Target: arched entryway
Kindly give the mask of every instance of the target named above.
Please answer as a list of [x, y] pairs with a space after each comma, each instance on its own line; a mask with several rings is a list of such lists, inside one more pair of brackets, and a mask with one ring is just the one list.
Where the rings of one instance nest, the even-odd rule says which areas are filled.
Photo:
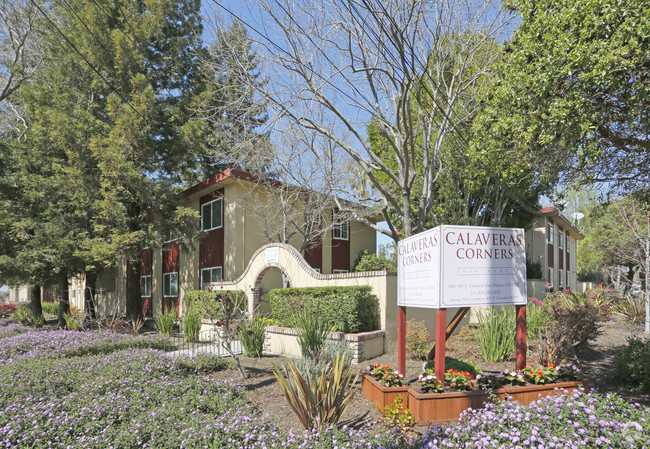
[[282, 266], [277, 263], [268, 263], [258, 272], [253, 285], [253, 301], [258, 313], [266, 315], [271, 312], [269, 293], [271, 290], [289, 287], [292, 286], [290, 277]]

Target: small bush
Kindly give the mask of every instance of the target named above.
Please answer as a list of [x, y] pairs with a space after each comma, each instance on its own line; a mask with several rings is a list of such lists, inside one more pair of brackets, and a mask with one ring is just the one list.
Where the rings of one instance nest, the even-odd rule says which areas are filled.
[[430, 350], [433, 338], [429, 333], [427, 328], [423, 321], [412, 319], [407, 320], [406, 333], [406, 352], [411, 359], [418, 360], [425, 360]]
[[17, 307], [18, 306], [14, 303], [9, 303], [11, 304], [0, 304], [0, 318], [7, 318], [12, 315], [15, 311]]
[[373, 295], [369, 286], [352, 287], [293, 288], [272, 290], [270, 293], [271, 317], [277, 321], [279, 325], [290, 327], [296, 327], [294, 311], [308, 308], [317, 309], [332, 331], [351, 332], [367, 332], [379, 329], [379, 303], [377, 297]]
[[264, 346], [266, 321], [260, 317], [256, 316], [251, 320], [244, 320], [241, 327], [239, 336], [244, 348], [245, 355], [251, 357], [262, 357]]
[[530, 340], [537, 340], [540, 336], [540, 331], [547, 326], [551, 316], [537, 303], [531, 299], [527, 304], [526, 311], [527, 338]]
[[612, 314], [627, 323], [636, 324], [643, 324], [645, 321], [645, 300], [641, 297], [637, 297], [630, 295], [618, 300], [612, 304]]
[[650, 339], [643, 340], [636, 337], [632, 337], [628, 339], [627, 345], [619, 349], [614, 358], [614, 377], [620, 381], [625, 383], [632, 384], [644, 391], [650, 393]]
[[296, 362], [296, 367], [302, 376], [310, 381], [317, 378], [323, 371], [329, 376], [334, 360], [338, 358], [344, 360], [344, 368], [346, 369], [350, 366], [353, 356], [353, 352], [350, 348], [348, 343], [344, 340], [331, 340], [327, 339], [322, 345], [319, 352], [316, 357], [306, 357]]
[[199, 342], [199, 335], [202, 323], [201, 315], [198, 311], [192, 310], [188, 310], [182, 318], [181, 323], [185, 341], [190, 342]]
[[180, 357], [177, 361], [177, 366], [184, 371], [191, 373], [210, 373], [230, 369], [234, 369], [234, 363], [229, 359], [209, 353], [199, 353], [194, 355], [185, 357]]
[[84, 321], [86, 316], [84, 312], [79, 310], [75, 310], [68, 314], [64, 314], [64, 318], [66, 325], [67, 329], [73, 331], [78, 331], [83, 330]]
[[514, 311], [508, 308], [498, 307], [497, 310], [489, 311], [488, 313], [479, 315], [479, 325], [474, 332], [475, 338], [479, 347], [479, 351], [484, 360], [488, 362], [500, 362], [508, 360], [515, 347], [515, 341], [516, 325]]
[[396, 260], [390, 259], [373, 254], [371, 254], [365, 249], [358, 257], [355, 263], [352, 271], [356, 272], [373, 271], [397, 271]]
[[26, 302], [22, 302], [17, 305], [14, 316], [20, 324], [27, 324], [31, 322], [31, 315], [30, 304]]
[[155, 321], [158, 332], [162, 335], [168, 337], [172, 335], [173, 328], [176, 318], [176, 312], [172, 309], [170, 309], [160, 314], [155, 317]]
[[316, 358], [331, 329], [328, 327], [328, 323], [321, 317], [320, 311], [306, 308], [298, 311], [295, 315], [297, 337], [301, 350], [303, 358], [306, 357]]
[[56, 316], [58, 315], [59, 305], [57, 302], [42, 302], [41, 306], [42, 308], [42, 313], [45, 315], [51, 315]]
[[223, 310], [222, 305], [218, 298], [229, 298], [236, 307], [245, 309], [246, 295], [243, 291], [239, 291], [233, 290], [229, 291], [225, 290], [216, 290], [212, 291], [202, 290], [189, 291], [185, 295], [185, 299], [189, 310], [200, 314], [201, 318], [206, 319], [218, 320], [223, 319]]
[[[459, 359], [447, 356], [445, 359], [445, 370], [451, 369], [457, 371], [465, 371], [475, 376], [484, 372], [482, 370], [476, 363], [468, 360]], [[435, 363], [433, 360], [426, 363], [424, 367], [423, 371], [430, 371], [435, 372]]]

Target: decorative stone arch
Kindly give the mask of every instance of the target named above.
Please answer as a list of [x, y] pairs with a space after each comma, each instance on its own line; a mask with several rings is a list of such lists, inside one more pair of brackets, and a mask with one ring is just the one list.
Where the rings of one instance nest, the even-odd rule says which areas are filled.
[[379, 300], [381, 329], [386, 330], [388, 334], [396, 333], [396, 318], [397, 314], [396, 303], [396, 273], [391, 271], [356, 272], [350, 273], [324, 274], [318, 273], [307, 263], [302, 255], [291, 245], [279, 243], [269, 243], [259, 248], [253, 255], [244, 271], [236, 280], [209, 284], [210, 289], [238, 290], [245, 291], [248, 299], [248, 309], [251, 314], [259, 303], [259, 289], [261, 281], [265, 272], [272, 267], [280, 269], [287, 278], [292, 287], [361, 286], [365, 285], [370, 286]]

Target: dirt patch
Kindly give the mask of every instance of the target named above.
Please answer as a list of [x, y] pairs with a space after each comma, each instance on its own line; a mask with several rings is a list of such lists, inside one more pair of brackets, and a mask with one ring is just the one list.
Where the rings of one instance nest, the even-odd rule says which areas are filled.
[[[611, 321], [603, 326], [603, 332], [590, 347], [578, 352], [577, 364], [589, 386], [603, 393], [617, 393], [630, 403], [639, 403], [650, 407], [650, 395], [636, 390], [631, 386], [618, 384], [611, 380], [613, 356], [618, 348], [625, 345], [630, 336], [644, 337], [643, 327], [626, 325]], [[255, 404], [263, 415], [270, 418], [277, 426], [287, 431], [301, 432], [303, 429], [281, 392], [273, 373], [273, 364], [280, 367], [286, 359], [278, 356], [266, 356], [260, 359], [243, 357], [242, 361], [249, 375], [248, 379], [241, 379], [236, 371], [228, 370], [213, 374], [214, 379], [224, 379], [235, 378], [239, 384], [246, 388], [251, 402]], [[487, 363], [483, 361], [473, 340], [466, 332], [450, 337], [447, 346], [447, 355], [476, 362], [483, 370], [500, 372], [505, 369], [514, 369], [515, 365], [514, 359], [501, 363]], [[341, 423], [356, 426], [376, 421], [380, 415], [372, 403], [365, 398], [358, 385], [356, 394]], [[389, 353], [355, 366], [361, 370], [374, 363], [387, 363], [395, 366], [397, 362], [397, 353]], [[414, 379], [420, 371], [423, 361], [408, 361], [407, 366], [407, 379]], [[531, 364], [537, 362], [538, 356], [537, 342], [529, 342], [528, 360]]]

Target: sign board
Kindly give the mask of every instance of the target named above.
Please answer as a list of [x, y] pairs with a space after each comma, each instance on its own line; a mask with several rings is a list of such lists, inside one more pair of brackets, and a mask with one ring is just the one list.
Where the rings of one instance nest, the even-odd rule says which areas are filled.
[[273, 263], [278, 263], [279, 261], [279, 248], [277, 247], [270, 247], [265, 249], [265, 258], [266, 264]]
[[424, 232], [398, 242], [398, 305], [407, 307], [448, 308], [499, 305], [519, 305], [527, 303], [524, 230], [516, 228], [499, 228], [444, 225]]

